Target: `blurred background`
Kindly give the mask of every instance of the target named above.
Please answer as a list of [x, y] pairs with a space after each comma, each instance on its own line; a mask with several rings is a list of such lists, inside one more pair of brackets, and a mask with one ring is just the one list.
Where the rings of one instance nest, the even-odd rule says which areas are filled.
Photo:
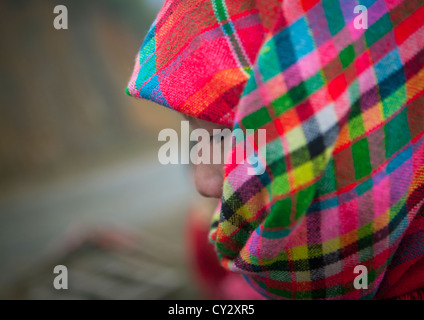
[[[187, 218], [195, 202], [199, 206], [188, 166], [161, 166], [157, 160], [158, 132], [164, 128], [180, 129], [180, 116], [171, 110], [125, 95], [125, 88], [131, 74], [135, 57], [148, 30], [163, 2], [159, 0], [0, 0], [0, 32], [1, 36], [0, 69], [0, 299], [201, 299], [206, 297], [190, 263], [191, 248], [187, 243]], [[69, 274], [69, 290], [55, 290], [53, 268], [60, 264], [67, 266]], [[55, 5], [65, 5], [68, 9], [69, 30], [56, 30], [53, 26]], [[207, 211], [215, 204], [205, 203], [199, 209]]]

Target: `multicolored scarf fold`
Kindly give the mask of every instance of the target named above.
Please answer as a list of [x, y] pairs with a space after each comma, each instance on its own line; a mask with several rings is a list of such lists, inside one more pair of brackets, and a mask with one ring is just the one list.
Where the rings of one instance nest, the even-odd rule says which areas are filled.
[[[388, 298], [404, 293], [400, 288], [411, 291], [424, 286], [423, 280], [407, 286], [401, 283], [417, 265], [423, 265], [424, 247], [424, 8], [422, 0], [272, 0], [168, 0], [160, 12], [142, 46], [128, 89], [130, 95], [147, 99], [195, 117], [244, 129], [267, 129], [266, 145], [257, 145], [253, 136], [246, 136], [266, 170], [264, 174], [255, 176], [248, 175], [249, 162], [226, 165], [221, 203], [213, 219], [210, 238], [215, 245], [221, 264], [227, 269], [245, 275], [246, 279], [258, 292], [271, 299], [357, 299]], [[356, 265], [364, 265], [368, 271], [368, 289], [355, 289]], [[358, 15], [353, 9], [358, 5], [366, 6], [368, 15], [368, 29], [355, 28], [354, 22]]]

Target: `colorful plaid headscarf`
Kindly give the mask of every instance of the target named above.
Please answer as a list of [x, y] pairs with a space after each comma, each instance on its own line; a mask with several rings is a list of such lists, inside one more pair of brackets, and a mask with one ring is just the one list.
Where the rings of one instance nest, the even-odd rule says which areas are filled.
[[[246, 136], [246, 142], [254, 145], [255, 154], [266, 169], [262, 175], [248, 175], [249, 162], [226, 165], [221, 203], [213, 219], [210, 238], [215, 245], [221, 264], [229, 270], [242, 274], [258, 292], [271, 299], [357, 299], [390, 298], [394, 295], [424, 287], [424, 270], [414, 266], [423, 265], [424, 245], [424, 8], [422, 0], [249, 0], [167, 0], [142, 45], [128, 89], [130, 95], [148, 99], [191, 116], [243, 129], [267, 129], [266, 145], [258, 145], [253, 136]], [[353, 286], [357, 264], [368, 269], [368, 288], [358, 290]], [[368, 15], [368, 29], [356, 29], [354, 23], [360, 13], [353, 13], [356, 5], [366, 6]], [[406, 285], [401, 283], [412, 270], [422, 275]]]

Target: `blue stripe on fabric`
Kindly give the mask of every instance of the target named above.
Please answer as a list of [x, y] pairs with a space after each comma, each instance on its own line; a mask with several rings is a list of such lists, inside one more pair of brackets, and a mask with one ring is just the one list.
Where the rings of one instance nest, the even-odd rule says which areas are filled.
[[309, 28], [307, 23], [305, 17], [302, 17], [292, 24], [289, 28], [290, 35], [292, 43], [294, 48], [294, 52], [298, 59], [306, 55], [314, 50], [314, 43], [312, 37], [311, 37]]

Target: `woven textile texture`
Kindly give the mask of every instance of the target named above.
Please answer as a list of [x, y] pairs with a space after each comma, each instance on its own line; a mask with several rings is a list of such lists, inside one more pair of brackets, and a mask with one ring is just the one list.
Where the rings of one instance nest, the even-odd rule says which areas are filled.
[[[191, 116], [243, 129], [266, 129], [266, 143], [259, 146], [255, 134], [246, 136], [245, 142], [254, 146], [253, 151], [261, 161], [255, 169], [266, 168], [262, 175], [248, 175], [249, 163], [226, 165], [221, 202], [213, 219], [210, 236], [222, 265], [233, 272], [241, 273], [258, 292], [271, 299], [359, 299], [388, 298], [408, 292], [391, 292], [391, 288], [419, 289], [423, 283], [409, 281], [407, 286], [399, 283], [414, 271], [414, 266], [423, 265], [424, 249], [424, 8], [422, 0], [320, 0], [251, 1], [232, 0], [167, 0], [144, 42], [127, 90], [130, 95], [151, 100]], [[367, 266], [368, 274], [368, 289], [354, 289], [355, 269], [357, 265]], [[354, 13], [357, 4], [367, 8], [367, 29], [354, 27], [361, 13]], [[246, 154], [246, 160], [254, 154]]]

